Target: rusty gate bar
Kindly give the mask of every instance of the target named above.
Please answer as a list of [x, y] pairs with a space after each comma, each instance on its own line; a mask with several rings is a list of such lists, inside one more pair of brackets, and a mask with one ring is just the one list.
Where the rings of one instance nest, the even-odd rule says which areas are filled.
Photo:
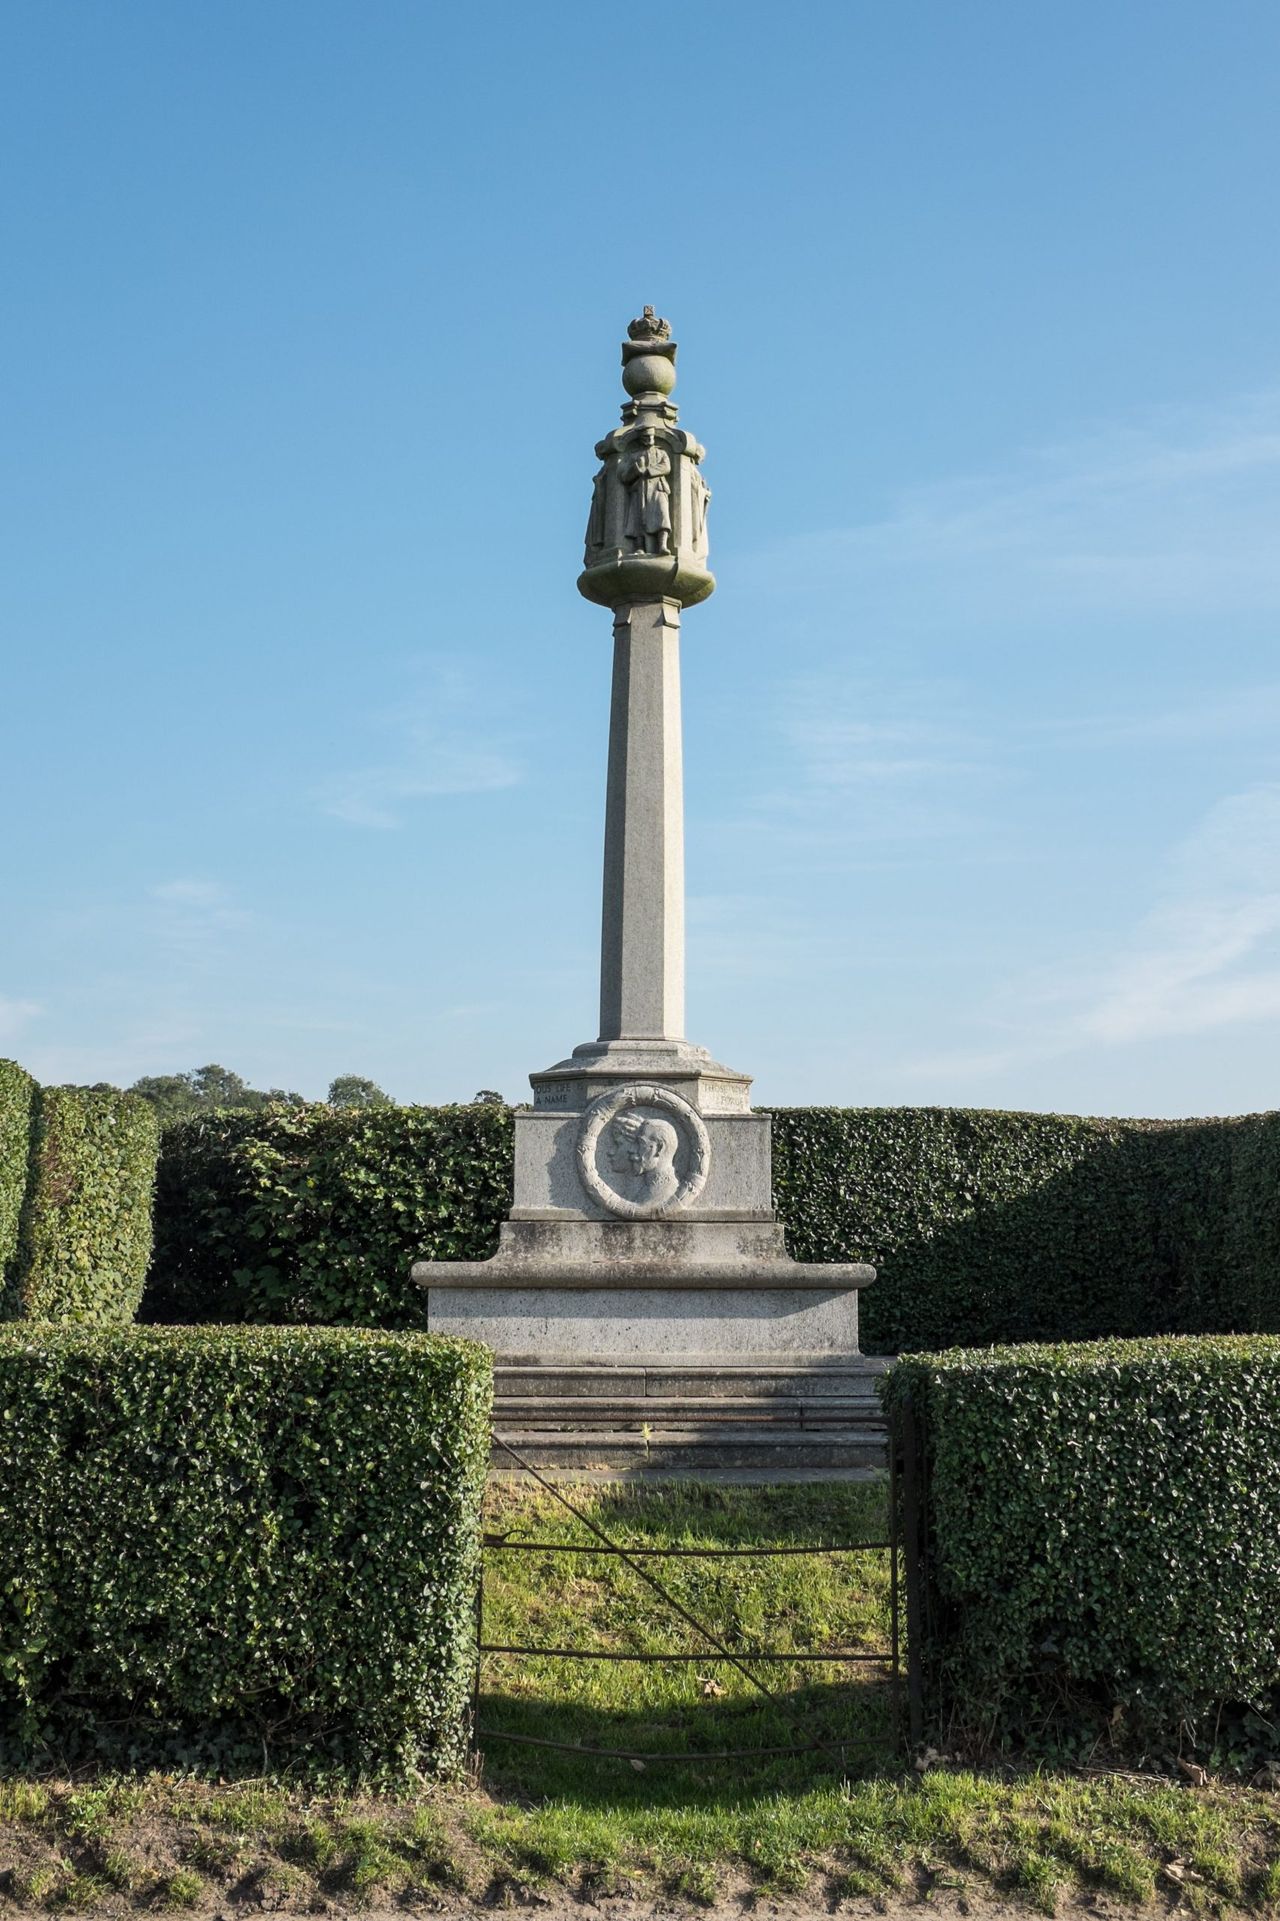
[[482, 1536], [484, 1548], [493, 1550], [609, 1554], [639, 1557], [704, 1559], [740, 1556], [773, 1557], [789, 1555], [814, 1556], [888, 1550], [892, 1543], [888, 1541], [869, 1541], [840, 1545], [760, 1547], [756, 1546], [699, 1549], [679, 1548], [651, 1548], [614, 1545], [610, 1546], [512, 1540], [509, 1535], [486, 1535]]
[[728, 1656], [704, 1651], [619, 1651], [482, 1643], [481, 1653], [498, 1655], [523, 1655], [544, 1658], [651, 1663], [661, 1662], [714, 1664], [725, 1660], [800, 1664], [828, 1662], [843, 1664], [863, 1662], [889, 1666], [892, 1662], [892, 1654], [843, 1651], [803, 1652], [739, 1650]]

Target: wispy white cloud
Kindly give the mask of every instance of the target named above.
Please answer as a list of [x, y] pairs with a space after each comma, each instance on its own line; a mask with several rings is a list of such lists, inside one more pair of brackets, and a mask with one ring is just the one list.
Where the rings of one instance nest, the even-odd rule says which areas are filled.
[[40, 1004], [32, 1000], [0, 996], [0, 1044], [7, 1044], [18, 1037], [43, 1010]]
[[436, 663], [428, 690], [396, 711], [375, 716], [373, 724], [388, 745], [384, 759], [336, 774], [319, 789], [317, 797], [324, 811], [353, 825], [384, 830], [401, 826], [406, 808], [419, 801], [443, 796], [488, 792], [511, 787], [523, 778], [523, 766], [495, 732], [493, 688], [484, 689], [461, 667]]
[[202, 877], [177, 877], [151, 885], [148, 891], [150, 910], [150, 936], [157, 944], [175, 954], [189, 955], [202, 950], [231, 931], [249, 925], [251, 916], [236, 903], [231, 893], [222, 883]]
[[963, 846], [965, 861], [999, 859], [1004, 834], [991, 800], [1017, 772], [970, 715], [961, 689], [946, 679], [894, 679], [868, 666], [865, 670], [807, 674], [777, 687], [773, 701], [773, 747], [768, 756], [769, 775], [744, 796], [744, 814], [733, 830], [756, 850], [788, 864], [801, 858], [809, 869], [830, 872], [902, 865], [940, 842]]
[[1280, 1015], [1280, 785], [1268, 785], [1221, 801], [1174, 857], [1167, 895], [1145, 918], [1128, 950], [1118, 957], [1101, 991], [1077, 1019], [1080, 1034], [1112, 1044], [1141, 1038], [1190, 1034], [1225, 1025], [1273, 1019]]
[[1131, 931], [1102, 962], [1083, 955], [1071, 967], [1005, 984], [998, 1009], [986, 1020], [989, 1044], [936, 1054], [908, 1063], [905, 1071], [914, 1078], [961, 1077], [981, 1082], [1015, 1067], [1096, 1048], [1114, 1049], [1152, 1040], [1175, 1040], [1224, 1029], [1257, 1027], [1280, 1020], [1280, 784], [1265, 784], [1223, 799], [1211, 809], [1194, 832], [1171, 853], [1156, 898]]
[[1166, 409], [1142, 425], [1101, 431], [1088, 438], [1028, 453], [1003, 469], [909, 488], [876, 520], [792, 538], [746, 562], [754, 574], [787, 582], [788, 593], [815, 591], [826, 599], [855, 581], [862, 604], [891, 586], [896, 620], [904, 624], [924, 612], [932, 624], [1008, 618], [1024, 624], [1085, 613], [1191, 615], [1280, 608], [1280, 543], [1274, 535], [1280, 507], [1280, 393], [1270, 391], [1213, 411]]
[[1201, 699], [1144, 713], [1093, 715], [1064, 719], [1048, 718], [1038, 731], [1067, 745], [1110, 747], [1260, 739], [1272, 745], [1280, 740], [1280, 682], [1266, 682], [1205, 694]]
[[763, 978], [799, 981], [839, 962], [845, 949], [843, 939], [793, 911], [780, 912], [777, 901], [745, 895], [694, 895], [687, 903], [687, 925], [690, 968], [695, 979], [709, 983]]
[[887, 685], [870, 676], [807, 676], [782, 691], [779, 729], [805, 781], [819, 788], [846, 788], [881, 783], [904, 784], [939, 781], [986, 771], [979, 740], [953, 718], [957, 690], [944, 683]]

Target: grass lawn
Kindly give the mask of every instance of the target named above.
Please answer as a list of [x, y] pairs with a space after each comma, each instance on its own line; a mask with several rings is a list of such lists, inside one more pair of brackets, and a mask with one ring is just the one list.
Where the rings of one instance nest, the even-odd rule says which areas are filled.
[[[1000, 1898], [1049, 1913], [1082, 1897], [1207, 1911], [1280, 1905], [1280, 1797], [1255, 1790], [1098, 1773], [977, 1774], [938, 1766], [921, 1775], [908, 1766], [896, 1736], [892, 1697], [880, 1670], [867, 1664], [778, 1662], [759, 1667], [770, 1701], [728, 1663], [708, 1661], [698, 1637], [616, 1557], [491, 1551], [487, 1557], [485, 1639], [622, 1652], [674, 1648], [700, 1657], [673, 1665], [486, 1657], [481, 1710], [483, 1772], [473, 1785], [406, 1798], [321, 1798], [279, 1781], [218, 1786], [173, 1780], [0, 1780], [0, 1907], [87, 1911], [452, 1905], [563, 1896], [633, 1905], [659, 1896], [695, 1907], [757, 1899], [869, 1907], [925, 1898], [976, 1912]], [[876, 1651], [889, 1645], [888, 1570], [883, 1554], [654, 1562], [656, 1576], [732, 1649]], [[573, 1496], [607, 1532], [647, 1545], [828, 1546], [880, 1534], [884, 1524], [878, 1488], [579, 1490]], [[495, 1487], [489, 1496], [489, 1532], [545, 1542], [582, 1540], [583, 1528], [538, 1490]], [[499, 1729], [660, 1757], [635, 1763], [502, 1742]], [[788, 1746], [819, 1738], [828, 1751], [719, 1762], [710, 1751]]]

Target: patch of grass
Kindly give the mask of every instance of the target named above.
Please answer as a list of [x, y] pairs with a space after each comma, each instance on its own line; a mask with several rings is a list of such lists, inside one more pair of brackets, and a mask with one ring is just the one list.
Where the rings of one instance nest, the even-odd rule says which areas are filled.
[[687, 1900], [695, 1905], [709, 1907], [714, 1905], [720, 1889], [720, 1879], [715, 1867], [710, 1862], [690, 1862], [682, 1865], [669, 1875], [667, 1883], [670, 1892], [678, 1898]]
[[166, 1877], [159, 1885], [156, 1891], [156, 1898], [161, 1905], [176, 1909], [184, 1909], [196, 1907], [203, 1899], [206, 1889], [206, 1884], [200, 1875], [188, 1869], [178, 1869]]
[[1252, 1877], [1252, 1883], [1248, 1890], [1248, 1906], [1268, 1911], [1280, 1905], [1280, 1859], [1273, 1859]]
[[420, 1807], [413, 1810], [398, 1842], [409, 1866], [410, 1874], [408, 1886], [442, 1888], [465, 1893], [467, 1886], [467, 1876], [440, 1813], [433, 1807]]
[[278, 1862], [267, 1867], [256, 1879], [255, 1891], [258, 1904], [268, 1909], [285, 1907], [303, 1899], [311, 1892], [311, 1882], [303, 1870], [286, 1862]]
[[19, 1779], [0, 1780], [0, 1823], [20, 1825], [34, 1825], [45, 1821], [50, 1805], [50, 1794], [41, 1783]]
[[830, 1907], [837, 1908], [849, 1900], [877, 1897], [883, 1893], [885, 1884], [878, 1875], [861, 1869], [849, 1868], [835, 1871], [828, 1878], [828, 1899]]
[[237, 1786], [212, 1803], [206, 1818], [222, 1827], [247, 1838], [276, 1833], [288, 1823], [292, 1811], [288, 1793], [276, 1786]]
[[145, 1791], [140, 1785], [116, 1779], [101, 1785], [78, 1788], [66, 1794], [59, 1804], [58, 1817], [67, 1834], [80, 1841], [101, 1841], [135, 1818], [144, 1802]]
[[101, 1877], [72, 1869], [64, 1874], [46, 1897], [46, 1905], [59, 1911], [90, 1913], [100, 1910], [104, 1899], [108, 1897], [112, 1891], [108, 1883]]
[[145, 1871], [130, 1849], [120, 1846], [106, 1848], [103, 1854], [101, 1871], [103, 1878], [112, 1889], [121, 1893], [129, 1893], [139, 1886], [145, 1877]]
[[42, 1865], [26, 1872], [15, 1873], [12, 1879], [12, 1890], [15, 1900], [22, 1905], [41, 1905], [54, 1893], [63, 1877], [62, 1863]]
[[190, 1836], [183, 1839], [180, 1850], [186, 1862], [194, 1869], [206, 1875], [218, 1876], [228, 1874], [243, 1857], [243, 1842], [234, 1834], [219, 1832], [207, 1826], [198, 1826]]
[[1014, 1889], [1026, 1895], [1033, 1906], [1042, 1913], [1051, 1916], [1056, 1913], [1063, 1879], [1062, 1864], [1051, 1857], [1032, 1849], [1016, 1854], [1010, 1867], [1009, 1882]]
[[315, 1823], [310, 1834], [313, 1858], [321, 1871], [324, 1885], [363, 1896], [380, 1887], [391, 1888], [402, 1884], [406, 1878], [405, 1867], [400, 1854], [393, 1844], [394, 1826], [376, 1815], [347, 1819], [332, 1825]]

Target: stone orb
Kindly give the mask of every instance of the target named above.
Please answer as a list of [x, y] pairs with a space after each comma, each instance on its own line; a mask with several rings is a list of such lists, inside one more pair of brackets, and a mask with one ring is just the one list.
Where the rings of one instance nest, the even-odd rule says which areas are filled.
[[652, 392], [668, 395], [676, 385], [676, 370], [671, 358], [656, 354], [642, 354], [625, 361], [622, 372], [622, 383], [626, 392], [633, 397]]

